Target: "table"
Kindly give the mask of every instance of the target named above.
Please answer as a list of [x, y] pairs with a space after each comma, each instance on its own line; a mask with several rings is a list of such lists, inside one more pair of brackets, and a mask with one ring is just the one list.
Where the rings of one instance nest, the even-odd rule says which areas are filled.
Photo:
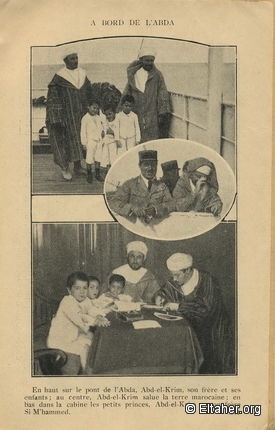
[[181, 212], [171, 212], [168, 217], [160, 221], [152, 222], [146, 224], [137, 219], [134, 223], [122, 216], [114, 214], [119, 223], [129, 230], [139, 235], [154, 239], [176, 240], [180, 239], [184, 239], [196, 236], [205, 232], [213, 228], [221, 221], [221, 217], [215, 217], [209, 213]]
[[120, 321], [114, 312], [106, 315], [112, 324], [108, 327], [97, 327], [94, 332], [94, 336], [90, 354], [88, 359], [89, 365], [92, 369], [92, 374], [110, 374], [114, 375], [119, 374], [129, 375], [140, 374], [152, 375], [165, 374], [197, 374], [203, 361], [201, 349], [196, 334], [185, 320], [175, 321], [166, 321], [156, 318], [153, 310], [143, 309], [144, 319], [157, 320], [162, 328], [134, 329], [132, 323]]

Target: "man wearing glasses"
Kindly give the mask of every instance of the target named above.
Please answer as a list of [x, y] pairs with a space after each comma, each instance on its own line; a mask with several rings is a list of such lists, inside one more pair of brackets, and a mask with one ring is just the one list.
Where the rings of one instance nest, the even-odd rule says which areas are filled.
[[143, 222], [148, 224], [153, 220], [160, 220], [166, 217], [170, 212], [174, 210], [174, 203], [166, 185], [155, 178], [157, 170], [157, 151], [151, 150], [139, 151], [139, 166], [141, 174], [137, 177], [128, 180], [119, 187], [114, 195], [109, 200], [109, 205], [112, 211], [134, 222], [139, 218]]

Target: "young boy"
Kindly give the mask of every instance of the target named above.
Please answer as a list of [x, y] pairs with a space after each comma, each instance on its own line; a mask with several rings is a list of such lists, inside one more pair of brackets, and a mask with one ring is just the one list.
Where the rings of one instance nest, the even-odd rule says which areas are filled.
[[129, 95], [123, 96], [121, 101], [122, 111], [118, 113], [120, 135], [120, 139], [122, 147], [119, 151], [119, 155], [139, 144], [141, 139], [138, 118], [137, 116], [132, 110], [134, 102], [134, 97]]
[[88, 284], [88, 278], [86, 274], [82, 272], [74, 272], [69, 275], [67, 281], [67, 289], [69, 294], [62, 299], [56, 314], [52, 320], [47, 342], [47, 347], [60, 349], [67, 353], [68, 359], [66, 364], [62, 369], [62, 374], [73, 375], [78, 374], [82, 367], [82, 373], [85, 371], [88, 353], [92, 342], [92, 333], [89, 326], [107, 326], [111, 323], [104, 317], [105, 313], [100, 312], [100, 310], [94, 307], [90, 299], [87, 298]]
[[105, 117], [105, 121], [103, 121], [103, 130], [104, 134], [103, 143], [102, 159], [101, 166], [106, 168], [106, 174], [110, 167], [114, 162], [118, 156], [118, 152], [121, 145], [119, 138], [119, 121], [116, 115], [114, 107], [110, 106], [105, 108], [104, 113]]
[[92, 164], [95, 163], [95, 178], [100, 182], [104, 181], [103, 180], [100, 175], [100, 167], [102, 148], [102, 127], [99, 112], [100, 107], [98, 102], [94, 100], [90, 100], [88, 107], [88, 111], [86, 115], [82, 118], [81, 125], [81, 142], [86, 152], [87, 176], [87, 182], [92, 184]]
[[132, 297], [123, 293], [124, 288], [125, 286], [125, 282], [126, 282], [124, 277], [118, 274], [112, 274], [109, 279], [108, 291], [107, 292], [102, 294], [96, 301], [95, 306], [97, 306], [103, 309], [110, 306], [110, 305], [116, 301], [130, 302], [132, 301]]
[[100, 286], [100, 281], [96, 276], [90, 275], [92, 276], [88, 276], [88, 290], [87, 295], [89, 299], [93, 301], [93, 300], [98, 298], [99, 294]]

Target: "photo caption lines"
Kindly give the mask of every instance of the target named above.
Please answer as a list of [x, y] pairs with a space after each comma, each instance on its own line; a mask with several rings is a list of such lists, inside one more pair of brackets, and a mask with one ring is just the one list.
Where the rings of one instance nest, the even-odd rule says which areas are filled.
[[203, 387], [199, 388], [185, 387], [174, 387], [162, 385], [164, 386], [144, 386], [138, 387], [115, 386], [111, 387], [105, 386], [104, 388], [92, 387], [81, 388], [77, 386], [65, 388], [49, 387], [43, 386], [42, 388], [33, 386], [31, 393], [24, 396], [24, 415], [71, 415], [76, 409], [83, 408], [99, 408], [103, 409], [116, 408], [122, 408], [127, 410], [135, 408], [183, 408], [184, 412], [188, 414], [223, 414], [227, 413], [232, 414], [253, 414], [257, 417], [261, 412], [260, 405], [246, 405], [241, 408], [240, 403], [241, 397], [239, 388], [223, 388]]

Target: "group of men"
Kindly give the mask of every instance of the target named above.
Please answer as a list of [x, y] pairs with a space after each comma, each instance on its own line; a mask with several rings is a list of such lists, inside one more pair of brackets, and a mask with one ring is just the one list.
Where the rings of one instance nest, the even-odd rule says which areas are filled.
[[[80, 135], [81, 120], [87, 111], [87, 103], [92, 84], [87, 77], [84, 69], [78, 67], [78, 54], [68, 47], [62, 57], [65, 66], [55, 74], [48, 87], [46, 123], [49, 133], [49, 141], [52, 147], [55, 162], [61, 169], [64, 180], [71, 180], [72, 176], [69, 169], [69, 163], [74, 162], [74, 172], [78, 174], [83, 172], [81, 161], [83, 157]], [[155, 67], [154, 63], [156, 52], [154, 48], [144, 47], [139, 50], [138, 60], [131, 63], [127, 70], [128, 82], [122, 95], [132, 95], [135, 99], [133, 110], [137, 115], [141, 134], [141, 142], [168, 137], [171, 110], [169, 96], [162, 73]]]
[[140, 241], [133, 241], [127, 245], [127, 263], [112, 272], [124, 276], [126, 281], [124, 293], [130, 295], [134, 301], [142, 301], [148, 303], [162, 304], [164, 310], [176, 311], [185, 318], [196, 334], [201, 346], [204, 358], [200, 373], [208, 373], [221, 374], [234, 372], [234, 337], [228, 315], [222, 299], [221, 291], [216, 280], [208, 273], [197, 269], [193, 267], [193, 259], [191, 255], [183, 253], [175, 253], [168, 258], [166, 263], [170, 276], [161, 288], [153, 274], [144, 267], [148, 251], [146, 244]]
[[164, 173], [162, 180], [157, 180], [156, 176], [158, 161], [158, 156], [157, 151], [152, 150], [139, 151], [139, 161], [140, 175], [124, 182], [113, 195], [108, 195], [108, 202], [112, 211], [134, 222], [138, 219], [147, 224], [151, 222], [157, 222], [169, 215], [171, 211], [187, 212], [191, 211], [198, 212], [208, 212], [216, 216], [220, 215], [222, 208], [222, 202], [218, 194], [218, 184], [215, 166], [212, 162], [205, 158], [201, 157], [186, 161], [183, 166], [181, 178], [179, 175], [179, 168], [176, 160], [172, 160], [161, 165]]

